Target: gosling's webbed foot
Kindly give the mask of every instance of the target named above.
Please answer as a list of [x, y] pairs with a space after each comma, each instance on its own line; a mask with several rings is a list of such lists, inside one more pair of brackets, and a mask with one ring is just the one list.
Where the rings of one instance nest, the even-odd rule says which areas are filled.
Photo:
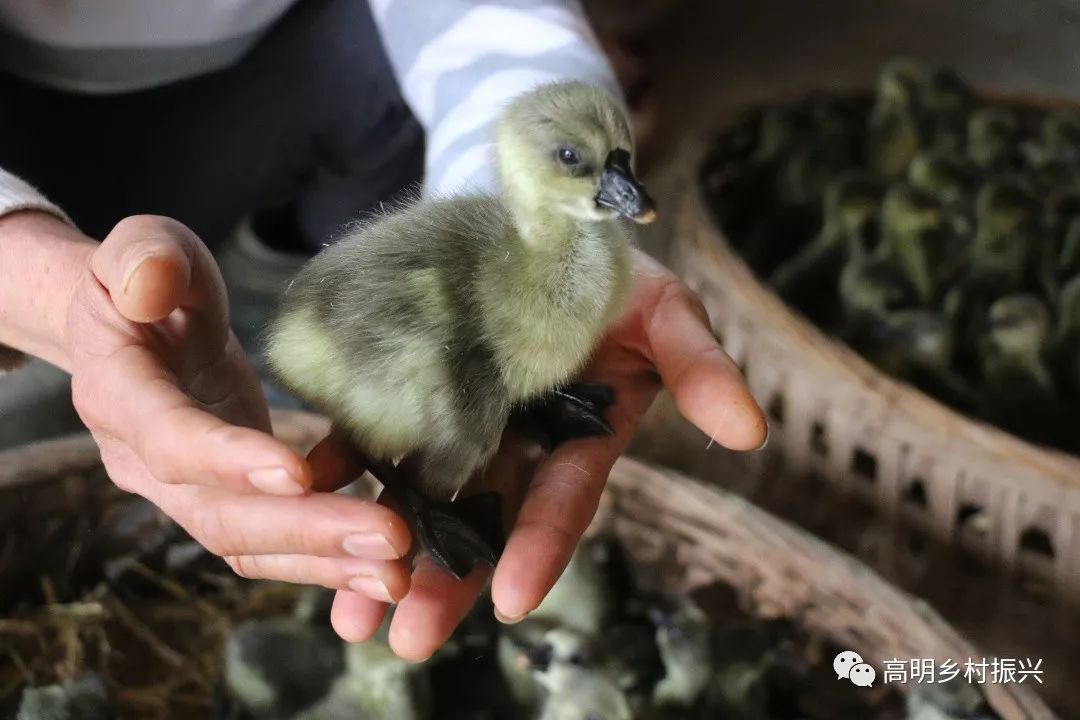
[[415, 532], [422, 546], [438, 564], [458, 579], [465, 577], [481, 561], [495, 567], [507, 543], [502, 526], [502, 497], [496, 492], [486, 492], [449, 503], [426, 500], [416, 514]]
[[603, 384], [579, 382], [549, 391], [514, 413], [514, 419], [523, 426], [526, 433], [538, 441], [549, 451], [569, 440], [577, 438], [611, 435], [614, 431], [603, 415], [613, 405], [615, 398], [612, 388]]
[[419, 545], [446, 571], [459, 580], [469, 574], [475, 565], [483, 562], [495, 567], [505, 547], [506, 541], [502, 523], [502, 499], [498, 493], [488, 492], [470, 496], [453, 502], [445, 502], [430, 500], [399, 478], [397, 469], [382, 465], [372, 470], [398, 503]]

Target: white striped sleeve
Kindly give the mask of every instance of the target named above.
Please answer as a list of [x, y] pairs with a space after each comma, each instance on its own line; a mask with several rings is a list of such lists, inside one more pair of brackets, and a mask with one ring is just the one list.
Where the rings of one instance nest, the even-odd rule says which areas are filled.
[[539, 84], [559, 79], [574, 79], [594, 83], [621, 97], [618, 85], [577, 0], [370, 0], [374, 16], [405, 98], [427, 133], [425, 192], [443, 194], [466, 189], [493, 189], [495, 184], [494, 162], [490, 155], [491, 127], [503, 105], [511, 98]]
[[65, 221], [70, 222], [66, 215], [35, 188], [20, 178], [0, 168], [0, 216], [22, 210], [37, 210], [49, 213]]

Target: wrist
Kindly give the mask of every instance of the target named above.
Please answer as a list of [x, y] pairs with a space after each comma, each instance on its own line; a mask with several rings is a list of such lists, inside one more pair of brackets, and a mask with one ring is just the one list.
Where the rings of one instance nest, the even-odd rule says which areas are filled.
[[0, 216], [0, 343], [42, 358], [64, 369], [69, 369], [67, 345], [67, 316], [74, 292], [89, 271], [90, 256], [98, 244], [67, 223], [47, 212], [35, 210], [23, 210]]

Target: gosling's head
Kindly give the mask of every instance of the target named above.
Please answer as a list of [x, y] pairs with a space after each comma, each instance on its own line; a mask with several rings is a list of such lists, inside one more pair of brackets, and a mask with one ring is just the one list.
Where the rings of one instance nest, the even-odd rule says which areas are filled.
[[933, 196], [910, 185], [898, 184], [889, 188], [885, 196], [882, 208], [882, 220], [885, 236], [900, 244], [916, 241], [932, 233], [939, 233], [946, 228], [946, 217], [940, 202]]
[[872, 178], [860, 174], [852, 173], [832, 181], [824, 191], [824, 213], [823, 232], [837, 239], [848, 239], [866, 230], [869, 223], [876, 220], [881, 208], [883, 191], [879, 184]]
[[1050, 321], [1049, 311], [1044, 303], [1034, 295], [1016, 294], [999, 298], [990, 306], [986, 326], [985, 350], [992, 352], [996, 350], [1011, 355], [1038, 352], [1042, 349], [1049, 329]]
[[656, 216], [653, 200], [635, 177], [632, 168], [633, 141], [625, 115], [613, 98], [603, 90], [582, 82], [570, 81], [544, 85], [515, 99], [505, 108], [497, 128], [497, 152], [504, 189], [531, 209], [551, 208], [583, 220], [606, 220], [621, 215], [640, 223], [650, 223]]
[[944, 205], [956, 205], [967, 199], [977, 181], [976, 174], [963, 157], [938, 150], [923, 150], [916, 154], [908, 168], [908, 183], [914, 187], [933, 196]]
[[661, 703], [688, 706], [693, 704], [708, 682], [713, 669], [710, 640], [710, 628], [707, 616], [695, 605], [685, 604], [672, 613], [654, 609], [650, 613], [650, 618], [656, 626], [655, 642], [666, 673], [665, 680], [654, 688], [654, 700]]
[[875, 102], [881, 106], [896, 109], [910, 109], [917, 103], [920, 88], [924, 87], [931, 71], [927, 64], [906, 58], [896, 58], [885, 63], [879, 71], [875, 85]]
[[1037, 200], [1027, 187], [1007, 179], [994, 179], [985, 182], [979, 190], [975, 202], [975, 214], [981, 231], [990, 236], [1000, 236], [1009, 235], [1023, 229], [1030, 229], [1037, 220], [1040, 208]]

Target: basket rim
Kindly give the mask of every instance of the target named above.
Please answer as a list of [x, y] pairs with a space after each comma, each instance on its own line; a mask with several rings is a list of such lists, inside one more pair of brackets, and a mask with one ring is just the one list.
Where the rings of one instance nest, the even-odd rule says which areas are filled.
[[820, 366], [828, 366], [852, 385], [892, 406], [891, 416], [901, 415], [924, 431], [935, 429], [975, 447], [991, 462], [1036, 469], [1042, 476], [1055, 482], [1063, 489], [1080, 492], [1080, 458], [1062, 450], [1038, 445], [982, 420], [969, 417], [905, 382], [889, 376], [845, 344], [832, 338], [807, 318], [787, 304], [756, 276], [731, 245], [705, 200], [703, 187], [696, 171], [689, 182], [692, 190], [683, 193], [678, 213], [678, 236], [687, 236], [710, 262], [715, 277], [723, 277], [735, 283], [758, 314], [769, 317], [771, 335], [783, 334], [786, 343], [798, 345], [803, 360], [813, 359]]

